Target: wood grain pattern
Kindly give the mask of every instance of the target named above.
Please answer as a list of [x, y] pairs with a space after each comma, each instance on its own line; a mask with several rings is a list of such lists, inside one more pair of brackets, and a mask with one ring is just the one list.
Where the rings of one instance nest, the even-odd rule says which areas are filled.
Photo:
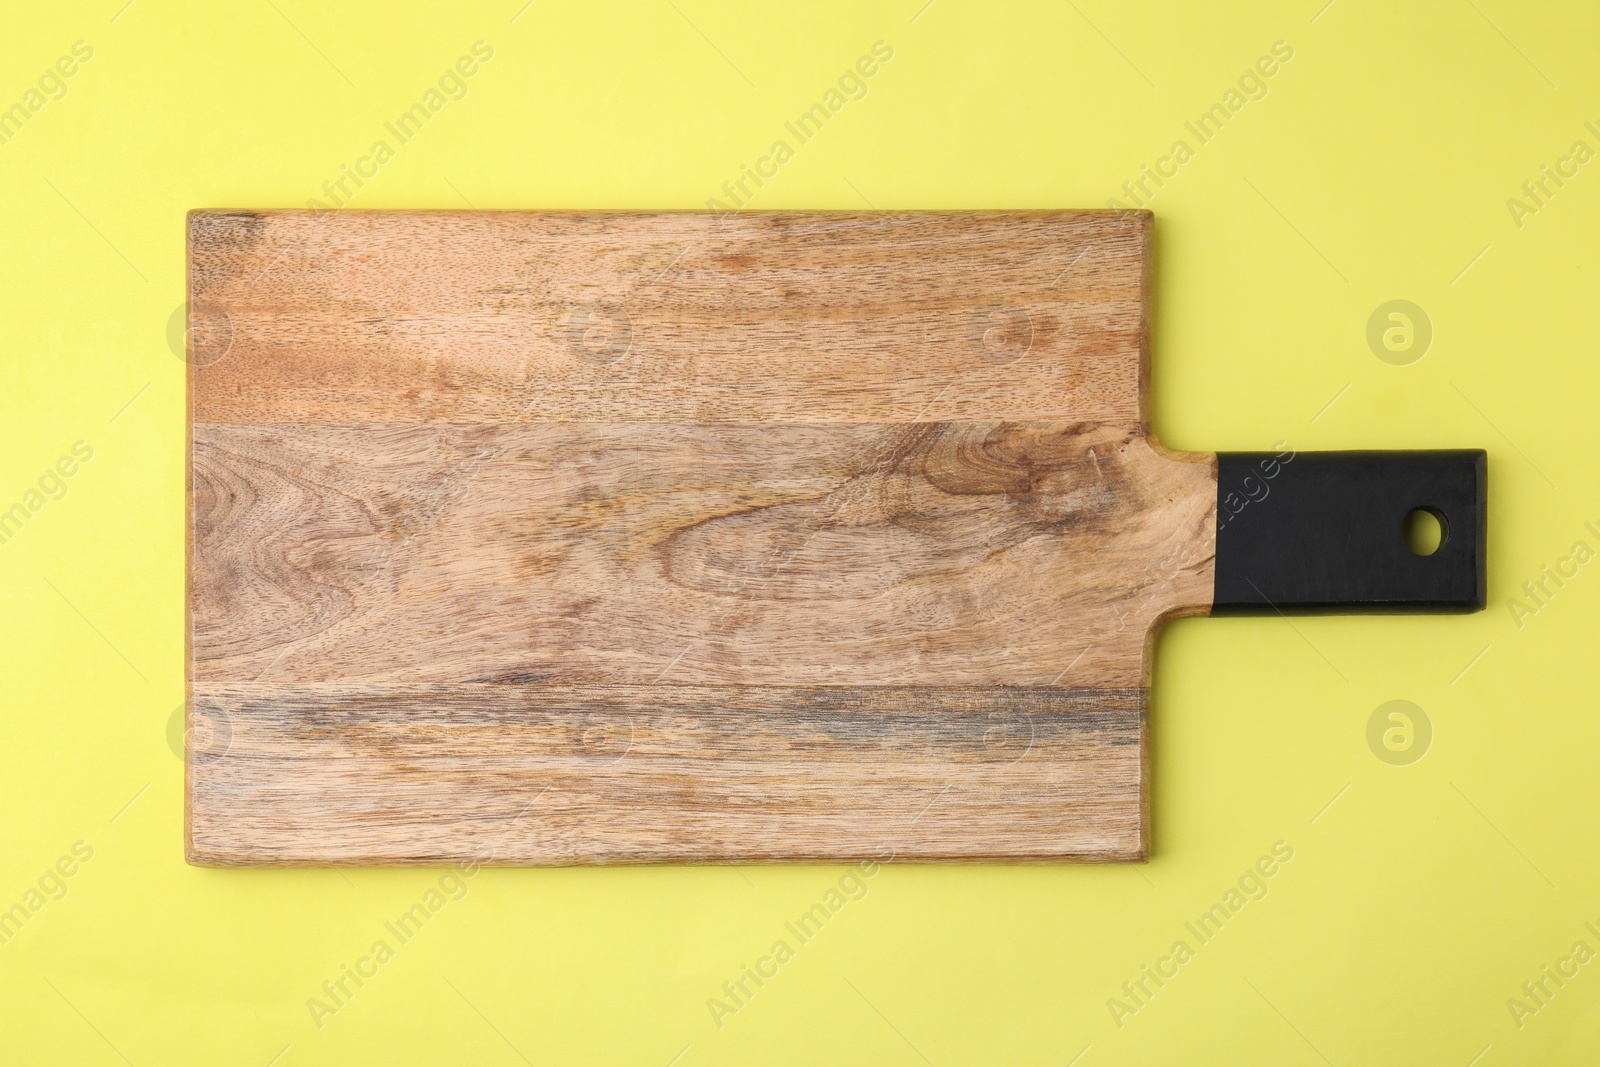
[[1145, 634], [1163, 614], [1203, 609], [1211, 591], [1214, 485], [1208, 462], [1175, 462], [1155, 453], [1136, 429], [1082, 424], [824, 424], [805, 426], [544, 423], [509, 426], [196, 426], [194, 447], [195, 673], [196, 681], [489, 681], [717, 685], [1048, 685], [1130, 687], [1145, 684]]
[[966, 419], [1141, 422], [1150, 221], [1148, 213], [785, 213], [724, 216], [684, 213], [523, 213], [203, 212], [190, 216], [190, 299], [201, 342], [192, 356], [194, 416], [200, 422], [495, 422], [529, 420], [946, 421]]
[[[865, 858], [941, 861], [1007, 857], [1018, 860], [1143, 858], [1143, 691], [1057, 688], [568, 686], [243, 684], [211, 687], [197, 702], [191, 858], [204, 863], [449, 863], [473, 855], [496, 864], [839, 860]], [[248, 812], [250, 849], [239, 848], [243, 813]]]
[[491, 849], [494, 863], [530, 864], [858, 859], [884, 841], [897, 860], [1138, 860], [1148, 854], [1145, 712], [1152, 633], [1162, 618], [1209, 610], [1214, 549], [1215, 457], [1171, 453], [1150, 440], [1143, 413], [1150, 220], [1144, 213], [773, 214], [193, 213], [191, 220], [190, 690], [188, 855], [201, 864], [445, 863]]

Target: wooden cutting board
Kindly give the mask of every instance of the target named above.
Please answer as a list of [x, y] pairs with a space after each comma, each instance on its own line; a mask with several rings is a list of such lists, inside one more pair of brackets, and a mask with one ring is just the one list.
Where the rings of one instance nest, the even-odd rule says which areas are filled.
[[[199, 864], [429, 864], [470, 858], [508, 864], [833, 860], [1130, 860], [1149, 854], [1147, 709], [1152, 633], [1163, 618], [1209, 612], [1218, 596], [1219, 470], [1290, 492], [1293, 453], [1238, 459], [1170, 452], [1151, 439], [1145, 406], [1152, 221], [1146, 212], [1042, 212], [761, 215], [203, 211], [189, 220], [190, 458], [188, 857]], [[1481, 568], [1482, 453], [1449, 509], [1479, 526], [1447, 541], [1446, 564]], [[1295, 599], [1299, 572], [1257, 550], [1241, 575]], [[1244, 483], [1237, 518], [1224, 483], [1223, 528], [1243, 529], [1274, 506]], [[1449, 588], [1429, 607], [1471, 607]]]

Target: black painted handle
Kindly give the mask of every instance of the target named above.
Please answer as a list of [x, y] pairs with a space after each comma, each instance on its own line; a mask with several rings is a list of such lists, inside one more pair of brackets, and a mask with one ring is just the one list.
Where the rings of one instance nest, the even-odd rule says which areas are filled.
[[[1486, 604], [1486, 454], [1483, 450], [1295, 452], [1219, 453], [1216, 563], [1213, 614], [1421, 612], [1472, 612]], [[1420, 508], [1439, 518], [1444, 539], [1432, 555], [1418, 555], [1406, 546], [1402, 531], [1408, 514]]]

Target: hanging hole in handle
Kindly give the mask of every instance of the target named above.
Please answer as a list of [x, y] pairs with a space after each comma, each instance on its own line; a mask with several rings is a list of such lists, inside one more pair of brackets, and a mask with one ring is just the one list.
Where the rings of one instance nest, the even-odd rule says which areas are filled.
[[1402, 521], [1401, 534], [1406, 547], [1414, 554], [1420, 556], [1432, 556], [1449, 538], [1449, 523], [1441, 511], [1430, 507], [1417, 507], [1408, 512]]

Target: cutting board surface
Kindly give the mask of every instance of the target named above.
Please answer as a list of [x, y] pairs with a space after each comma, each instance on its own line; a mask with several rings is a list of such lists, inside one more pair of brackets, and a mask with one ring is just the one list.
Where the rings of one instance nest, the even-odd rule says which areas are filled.
[[1151, 633], [1161, 618], [1210, 608], [1217, 496], [1213, 456], [1172, 454], [1150, 440], [1144, 411], [1151, 220], [1146, 213], [666, 214], [194, 212], [190, 217], [191, 439], [189, 857], [205, 864], [490, 862], [516, 864], [680, 861], [1141, 859], [1148, 851], [1146, 721]]

